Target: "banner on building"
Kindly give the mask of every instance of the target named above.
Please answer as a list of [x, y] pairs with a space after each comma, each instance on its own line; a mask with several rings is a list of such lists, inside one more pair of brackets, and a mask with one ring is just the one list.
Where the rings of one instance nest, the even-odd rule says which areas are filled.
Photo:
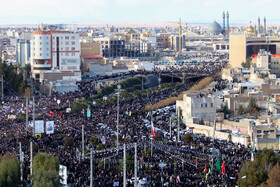
[[46, 134], [53, 134], [54, 132], [54, 121], [47, 121], [46, 124]]
[[44, 121], [42, 120], [36, 120], [35, 123], [35, 134], [45, 133], [44, 132]]
[[62, 165], [59, 165], [59, 169], [60, 183], [65, 186], [67, 185], [67, 167]]

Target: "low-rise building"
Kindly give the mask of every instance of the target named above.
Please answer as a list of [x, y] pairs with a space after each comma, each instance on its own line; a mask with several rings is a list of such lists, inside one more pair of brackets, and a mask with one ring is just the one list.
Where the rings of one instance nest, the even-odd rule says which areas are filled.
[[200, 121], [202, 120], [205, 121], [212, 121], [216, 120], [216, 97], [213, 95], [201, 92], [185, 92], [183, 95], [183, 100], [177, 100], [176, 103], [176, 108], [182, 110], [182, 116], [186, 123], [193, 123], [194, 118]]

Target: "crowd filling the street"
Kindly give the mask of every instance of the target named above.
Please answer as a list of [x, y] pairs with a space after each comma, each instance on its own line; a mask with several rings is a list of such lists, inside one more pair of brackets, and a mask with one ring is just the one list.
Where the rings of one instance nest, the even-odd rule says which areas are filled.
[[[218, 186], [222, 185], [235, 186], [239, 177], [239, 173], [244, 162], [251, 159], [250, 149], [241, 144], [210, 138], [200, 134], [192, 134], [181, 127], [178, 139], [176, 112], [174, 105], [153, 111], [145, 111], [144, 107], [187, 90], [199, 81], [179, 85], [181, 86], [158, 90], [144, 95], [127, 99], [120, 97], [117, 89], [110, 97], [117, 96], [118, 102], [108, 103], [104, 102], [96, 103], [92, 97], [97, 94], [96, 85], [100, 78], [79, 81], [79, 91], [64, 93], [53, 93], [49, 98], [36, 90], [28, 96], [10, 95], [5, 95], [5, 103], [0, 110], [0, 155], [14, 155], [19, 157], [19, 141], [24, 154], [23, 167], [23, 181], [31, 183], [30, 170], [30, 145], [32, 141], [34, 155], [40, 152], [44, 152], [59, 157], [59, 164], [67, 167], [67, 184], [74, 187], [90, 186], [91, 173], [90, 168], [91, 153], [93, 149], [93, 186], [123, 186], [123, 155], [125, 144], [127, 157], [126, 170], [126, 186], [134, 186], [135, 177], [134, 166], [135, 145], [137, 145], [137, 182], [144, 186]], [[150, 71], [140, 71], [131, 75], [133, 76], [139, 75], [173, 73], [200, 74], [212, 76], [219, 72], [227, 63], [218, 62], [206, 62], [196, 66], [187, 66], [183, 65], [173, 66], [165, 70], [157, 69]], [[33, 137], [33, 112], [34, 108], [35, 120], [52, 121], [54, 125], [53, 133], [37, 133]], [[79, 111], [71, 111], [77, 98], [85, 102], [86, 107]], [[215, 78], [216, 85], [210, 92], [219, 91], [226, 87], [226, 83], [217, 78]], [[28, 110], [28, 125], [25, 119], [10, 119], [11, 115], [19, 116], [26, 113]], [[185, 142], [182, 138], [185, 134], [190, 134], [190, 140]], [[119, 125], [119, 132], [117, 132], [117, 120]], [[28, 97], [28, 107], [26, 103], [26, 97]], [[116, 144], [119, 138], [119, 145]], [[116, 79], [116, 83], [120, 80]]]

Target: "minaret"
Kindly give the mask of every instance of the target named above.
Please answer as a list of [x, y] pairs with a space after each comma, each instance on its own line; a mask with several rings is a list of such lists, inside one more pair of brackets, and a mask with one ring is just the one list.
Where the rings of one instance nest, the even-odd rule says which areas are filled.
[[225, 26], [225, 12], [223, 10], [223, 31], [225, 35], [225, 29], [226, 31]]
[[227, 11], [227, 33], [229, 36], [229, 11]]
[[264, 34], [266, 37], [266, 17], [264, 17]]
[[261, 34], [260, 19], [260, 17], [258, 17], [258, 35]]

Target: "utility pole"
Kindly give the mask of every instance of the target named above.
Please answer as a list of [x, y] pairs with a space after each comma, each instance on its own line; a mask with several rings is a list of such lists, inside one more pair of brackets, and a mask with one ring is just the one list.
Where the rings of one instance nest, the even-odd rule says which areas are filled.
[[134, 143], [135, 148], [135, 152], [134, 165], [134, 169], [135, 171], [134, 170], [135, 176], [134, 187], [137, 187], [138, 180], [137, 179], [137, 143]]
[[90, 187], [93, 187], [93, 150], [91, 147], [90, 158]]
[[169, 127], [170, 139], [172, 139], [171, 126], [172, 128], [172, 116], [170, 116], [170, 123]]
[[33, 137], [35, 137], [35, 98], [33, 95]]
[[23, 159], [24, 161], [22, 153], [22, 147], [21, 142], [19, 142], [19, 146], [20, 158], [20, 169], [21, 177], [21, 181], [23, 181]]
[[144, 92], [143, 83], [143, 74], [142, 77], [142, 101], [143, 99], [143, 90]]
[[123, 161], [124, 159], [123, 164], [123, 187], [126, 187], [126, 144], [124, 144], [124, 148], [123, 151], [124, 153], [123, 154], [124, 158]]
[[216, 127], [216, 120], [214, 120], [214, 124], [213, 137], [213, 141], [215, 139], [215, 135]]
[[26, 135], [28, 135], [28, 98], [26, 95]]
[[82, 159], [84, 159], [84, 125], [82, 125]]
[[3, 87], [4, 80], [4, 76], [3, 74], [1, 78], [2, 86], [2, 96], [1, 94], [2, 99], [1, 97], [2, 103], [4, 100], [4, 90], [3, 92], [4, 86]]
[[118, 87], [117, 102], [117, 152], [118, 154], [119, 142], [119, 106], [120, 92], [120, 87], [122, 86], [118, 85], [117, 87]]
[[153, 155], [153, 146], [152, 142], [153, 138], [151, 138], [151, 158]]
[[180, 135], [180, 108], [178, 108], [177, 113], [178, 114], [177, 121], [177, 133], [176, 144], [176, 148], [178, 146]]
[[33, 171], [32, 167], [33, 169], [33, 144], [31, 140], [30, 145], [30, 178], [32, 175]]

